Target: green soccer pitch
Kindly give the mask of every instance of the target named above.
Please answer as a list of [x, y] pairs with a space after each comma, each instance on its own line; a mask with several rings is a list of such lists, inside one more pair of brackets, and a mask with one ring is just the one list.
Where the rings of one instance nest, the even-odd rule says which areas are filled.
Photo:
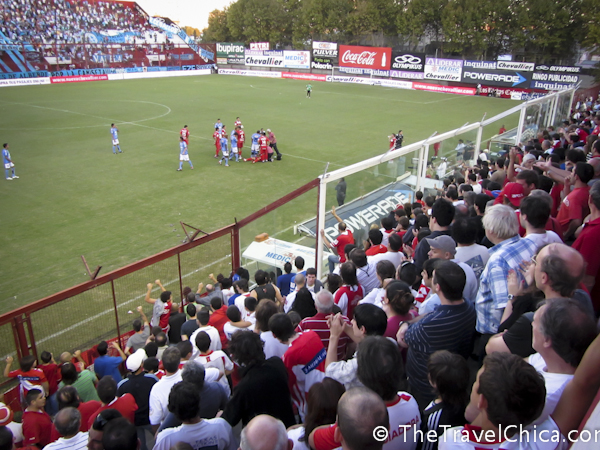
[[[244, 217], [321, 174], [329, 161], [331, 170], [383, 153], [388, 149], [387, 135], [403, 129], [406, 144], [480, 120], [485, 112], [488, 118], [514, 106], [514, 102], [484, 97], [472, 97], [346, 84], [313, 83], [312, 99], [305, 98], [305, 81], [211, 75], [203, 76], [2, 88], [0, 92], [0, 141], [8, 142], [19, 180], [1, 180], [0, 257], [0, 314], [89, 279], [79, 256], [84, 254], [91, 268], [102, 265], [102, 274], [181, 243], [184, 236], [178, 224], [180, 220], [209, 232]], [[212, 133], [219, 117], [231, 132], [236, 116], [242, 119], [247, 138], [243, 151], [249, 155], [250, 135], [260, 128], [274, 130], [283, 159], [269, 164], [230, 163], [229, 169], [216, 163]], [[189, 149], [194, 171], [186, 163], [178, 173], [179, 131], [186, 123], [191, 133]], [[113, 155], [109, 129], [112, 121], [117, 124], [123, 154]], [[353, 198], [352, 186], [348, 186], [348, 198]], [[507, 118], [507, 128], [517, 125]], [[316, 204], [309, 208], [313, 217], [316, 211]], [[454, 149], [455, 141], [446, 147]]]

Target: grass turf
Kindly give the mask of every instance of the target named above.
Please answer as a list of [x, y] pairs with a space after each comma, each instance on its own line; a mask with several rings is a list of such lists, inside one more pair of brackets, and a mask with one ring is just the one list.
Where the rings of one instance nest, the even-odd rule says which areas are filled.
[[[2, 88], [0, 126], [3, 143], [8, 141], [19, 179], [1, 183], [0, 249], [0, 314], [88, 279], [79, 256], [84, 255], [92, 268], [102, 264], [104, 273], [176, 245], [184, 238], [179, 220], [209, 232], [244, 217], [321, 174], [329, 161], [332, 170], [385, 152], [388, 147], [387, 135], [403, 128], [407, 144], [481, 119], [485, 112], [488, 118], [515, 105], [504, 100], [346, 84], [314, 83], [312, 98], [307, 100], [303, 81], [213, 75], [207, 76]], [[211, 135], [217, 118], [221, 118], [230, 132], [236, 117], [240, 116], [248, 138], [243, 152], [249, 154], [249, 136], [259, 128], [274, 130], [284, 160], [270, 164], [231, 163], [229, 168], [218, 166]], [[244, 245], [258, 232], [273, 232], [316, 214], [316, 191], [269, 215], [242, 233]], [[209, 270], [219, 271], [219, 265], [206, 260], [227, 255], [228, 239], [190, 261], [188, 267], [210, 266], [189, 283], [194, 286]], [[182, 172], [178, 172], [178, 132], [186, 123], [191, 133], [189, 151], [194, 170], [185, 163]], [[390, 181], [376, 171], [367, 175], [373, 183], [349, 183], [347, 201]], [[172, 267], [163, 274], [144, 273], [130, 280], [130, 295], [144, 293], [145, 283], [157, 277], [169, 278], [173, 271]], [[123, 154], [113, 155], [109, 130], [111, 122], [117, 123]], [[441, 152], [452, 155], [456, 139], [444, 142]], [[502, 121], [508, 129], [516, 125], [516, 115]], [[106, 310], [106, 298], [99, 296], [97, 309]], [[63, 317], [58, 310], [46, 333]], [[500, 123], [485, 130], [488, 136], [497, 132]], [[336, 193], [328, 189], [332, 203]]]

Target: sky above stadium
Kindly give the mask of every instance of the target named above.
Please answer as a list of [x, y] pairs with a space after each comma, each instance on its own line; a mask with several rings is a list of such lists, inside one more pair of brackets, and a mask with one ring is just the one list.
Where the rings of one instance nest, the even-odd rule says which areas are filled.
[[208, 26], [208, 21], [209, 13], [216, 9], [220, 10], [232, 3], [233, 0], [136, 0], [139, 5], [151, 16], [158, 16], [167, 17], [174, 21], [178, 22], [180, 26], [188, 26], [200, 29], [200, 31]]

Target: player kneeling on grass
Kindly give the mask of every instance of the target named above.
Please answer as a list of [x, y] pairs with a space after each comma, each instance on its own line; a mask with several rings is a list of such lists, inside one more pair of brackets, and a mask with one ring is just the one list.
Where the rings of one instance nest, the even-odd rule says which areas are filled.
[[188, 153], [188, 147], [183, 137], [180, 137], [180, 160], [179, 167], [176, 171], [182, 171], [182, 166], [184, 161], [187, 161], [189, 164], [191, 169], [193, 169], [193, 166]]
[[220, 160], [219, 159], [219, 164], [222, 164], [222, 161], [225, 160], [225, 166], [229, 168], [228, 160], [229, 162], [229, 160], [228, 139], [227, 139], [226, 135], [221, 138], [221, 148], [222, 156]]

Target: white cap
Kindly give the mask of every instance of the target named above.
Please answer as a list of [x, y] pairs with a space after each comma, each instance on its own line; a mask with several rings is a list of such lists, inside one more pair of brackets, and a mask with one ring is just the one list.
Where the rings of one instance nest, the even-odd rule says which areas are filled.
[[145, 350], [143, 348], [138, 350], [129, 356], [126, 361], [126, 366], [128, 370], [132, 372], [136, 372], [140, 368], [147, 357]]

